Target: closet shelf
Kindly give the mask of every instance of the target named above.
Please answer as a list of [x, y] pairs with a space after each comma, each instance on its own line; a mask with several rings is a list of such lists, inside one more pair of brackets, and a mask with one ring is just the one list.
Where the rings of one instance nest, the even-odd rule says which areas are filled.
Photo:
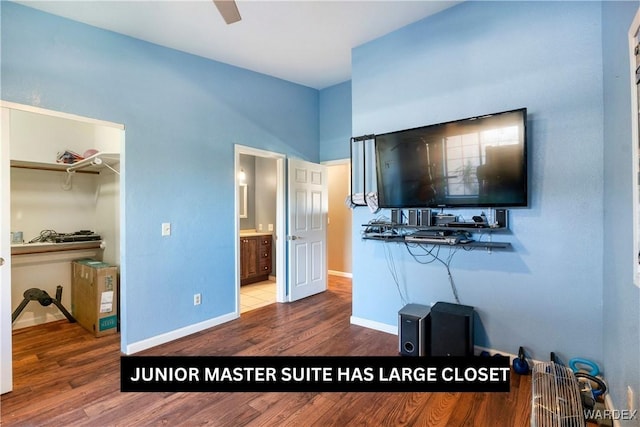
[[96, 174], [105, 167], [113, 170], [113, 166], [121, 161], [119, 153], [104, 153], [100, 152], [93, 155], [73, 164], [55, 163], [39, 162], [19, 160], [11, 160], [10, 167], [29, 169], [42, 170], [75, 172], [94, 173]]
[[37, 243], [11, 244], [11, 253], [13, 256], [18, 255], [25, 255], [54, 252], [62, 252], [78, 250], [95, 249], [101, 249], [102, 240], [95, 241], [85, 241], [75, 242], [53, 243], [49, 242]]

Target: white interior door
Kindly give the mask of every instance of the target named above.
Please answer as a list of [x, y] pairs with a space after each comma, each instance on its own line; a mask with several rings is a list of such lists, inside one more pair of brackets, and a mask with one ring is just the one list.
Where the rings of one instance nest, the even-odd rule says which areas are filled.
[[327, 170], [325, 166], [295, 159], [288, 159], [288, 216], [289, 232], [287, 237], [288, 261], [288, 278], [289, 300], [293, 301], [325, 291], [327, 287], [327, 231], [328, 197]]
[[9, 153], [10, 109], [1, 107], [0, 142], [0, 260], [0, 394], [12, 391], [12, 333], [11, 310], [11, 268], [10, 263], [11, 259], [10, 248], [10, 170]]

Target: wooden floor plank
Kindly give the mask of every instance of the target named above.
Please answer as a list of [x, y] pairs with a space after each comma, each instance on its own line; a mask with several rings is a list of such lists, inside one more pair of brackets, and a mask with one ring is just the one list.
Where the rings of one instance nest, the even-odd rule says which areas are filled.
[[[120, 344], [118, 335], [96, 338], [76, 324], [64, 320], [15, 331], [13, 335], [14, 357], [14, 391], [1, 396], [0, 402], [1, 424], [5, 426], [146, 426], [150, 425], [279, 426], [313, 425], [318, 426], [348, 425], [395, 426], [524, 426], [529, 424], [531, 389], [530, 377], [512, 376], [511, 393], [345, 393], [121, 393], [119, 376]], [[351, 279], [331, 276], [329, 291], [290, 304], [275, 304], [245, 313], [239, 319], [139, 353], [143, 355], [191, 355], [195, 356], [280, 355], [397, 356], [397, 336], [350, 324], [351, 306]]]
[[331, 401], [328, 397], [326, 393], [322, 394], [315, 394], [307, 403], [307, 404], [295, 411], [290, 411], [286, 419], [282, 421], [281, 426], [284, 427], [299, 427], [302, 419], [306, 425], [318, 425], [320, 419], [335, 406], [335, 401]]

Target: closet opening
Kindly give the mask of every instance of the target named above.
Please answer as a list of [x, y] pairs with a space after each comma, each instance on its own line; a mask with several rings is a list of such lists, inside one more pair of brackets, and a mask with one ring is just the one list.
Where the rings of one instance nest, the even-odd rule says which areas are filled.
[[[37, 108], [3, 103], [2, 113], [4, 126], [2, 145], [8, 146], [9, 162], [3, 161], [2, 168], [8, 168], [9, 184], [8, 192], [2, 192], [2, 203], [9, 206], [8, 221], [3, 217], [2, 233], [10, 236], [10, 261], [3, 268], [2, 279], [3, 299], [10, 292], [10, 305], [4, 305], [0, 311], [6, 326], [2, 332], [3, 339], [27, 328], [38, 328], [53, 322], [73, 322], [87, 334], [98, 340], [104, 335], [119, 334], [120, 304], [119, 278], [121, 233], [121, 159], [124, 147], [124, 126]], [[10, 368], [3, 350], [3, 370]], [[4, 379], [2, 392], [7, 391]]]

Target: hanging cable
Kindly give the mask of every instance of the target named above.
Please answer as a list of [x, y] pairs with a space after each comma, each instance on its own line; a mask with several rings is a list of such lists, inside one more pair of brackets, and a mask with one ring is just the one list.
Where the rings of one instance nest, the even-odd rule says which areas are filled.
[[59, 235], [56, 231], [52, 230], [42, 230], [38, 236], [30, 240], [28, 243], [36, 243], [51, 242], [55, 242], [55, 237]]
[[395, 264], [392, 253], [390, 248], [386, 244], [384, 245], [385, 251], [385, 257], [387, 264], [389, 270], [393, 279], [397, 289], [403, 306], [408, 304], [407, 298], [403, 294], [400, 285]]
[[456, 250], [450, 247], [450, 253], [448, 258], [446, 262], [439, 258], [435, 258], [439, 261], [445, 266], [454, 298], [457, 304], [460, 304], [460, 302], [458, 294], [450, 268], [450, 264], [455, 254]]
[[[458, 247], [449, 247], [449, 254], [446, 259], [446, 261], [439, 257], [441, 245], [431, 245], [431, 249], [427, 250], [422, 244], [417, 244], [413, 247], [418, 247], [424, 250], [425, 254], [416, 254], [412, 252], [410, 244], [405, 241], [405, 246], [410, 255], [413, 257], [416, 262], [424, 265], [432, 263], [437, 260], [445, 266], [454, 298], [457, 304], [460, 304], [460, 301], [453, 277], [450, 268], [450, 264], [454, 256], [457, 251]], [[428, 256], [432, 259], [428, 261], [423, 261], [417, 257]]]

